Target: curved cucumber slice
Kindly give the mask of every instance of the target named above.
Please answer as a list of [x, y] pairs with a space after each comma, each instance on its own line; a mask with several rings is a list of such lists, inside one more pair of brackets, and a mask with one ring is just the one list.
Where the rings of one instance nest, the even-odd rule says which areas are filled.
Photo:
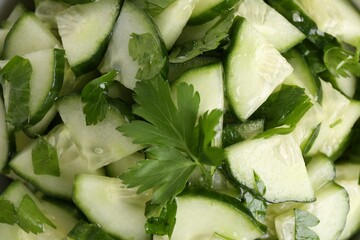
[[227, 95], [234, 112], [241, 120], [245, 120], [251, 116], [266, 100], [274, 90], [278, 86], [291, 74], [293, 69], [275, 48], [258, 32], [251, 25], [248, 21], [242, 18], [237, 18], [234, 23], [233, 28], [233, 41], [229, 49], [228, 55], [225, 61], [225, 80]]
[[106, 231], [112, 235], [121, 239], [150, 239], [150, 236], [146, 235], [144, 226], [146, 221], [144, 214], [146, 201], [150, 199], [150, 195], [146, 194], [140, 195], [136, 194], [136, 190], [132, 189], [127, 189], [126, 187], [119, 178], [113, 178], [89, 175], [78, 175], [75, 180], [74, 185], [74, 202], [82, 211], [87, 216], [89, 220], [101, 226]]
[[8, 159], [9, 143], [7, 129], [7, 127], [5, 119], [5, 110], [4, 103], [1, 96], [0, 94], [0, 144], [1, 148], [0, 155], [0, 173], [5, 166]]
[[97, 67], [100, 63], [105, 52], [112, 30], [120, 9], [120, 0], [99, 0], [99, 1], [78, 5], [74, 5], [59, 13], [56, 17], [59, 31], [69, 63], [74, 73], [78, 76], [90, 71]]

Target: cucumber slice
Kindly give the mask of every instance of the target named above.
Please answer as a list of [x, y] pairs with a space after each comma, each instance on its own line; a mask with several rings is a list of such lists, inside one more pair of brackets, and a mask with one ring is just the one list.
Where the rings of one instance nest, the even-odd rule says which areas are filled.
[[234, 23], [232, 36], [233, 41], [229, 49], [225, 62], [225, 83], [228, 99], [234, 112], [241, 120], [245, 120], [251, 116], [266, 100], [274, 90], [278, 86], [292, 73], [292, 68], [274, 47], [269, 43], [265, 39], [260, 33], [255, 30], [247, 20], [241, 18], [237, 18]]
[[285, 52], [306, 38], [306, 36], [301, 32], [279, 13], [269, 6], [262, 0], [245, 0], [241, 2], [237, 12], [239, 15], [247, 19], [251, 24], [260, 34], [264, 36], [266, 40], [274, 46], [277, 50], [281, 52]]
[[335, 160], [343, 151], [346, 146], [348, 136], [352, 127], [360, 115], [360, 102], [348, 99], [335, 89], [328, 83], [321, 80], [322, 92], [322, 106], [325, 116], [320, 128], [320, 131], [307, 155], [311, 156], [319, 152], [324, 154], [333, 160]]
[[[334, 183], [329, 183], [318, 191], [316, 194], [316, 201], [312, 203], [302, 205], [299, 209], [306, 211], [317, 217], [320, 221], [316, 226], [311, 228], [319, 237], [319, 239], [336, 240], [340, 235], [345, 225], [346, 219], [349, 209], [349, 200], [348, 195], [344, 188]], [[275, 223], [277, 234], [279, 240], [287, 239], [288, 240], [295, 239], [295, 222], [294, 211], [291, 210], [275, 218]]]
[[11, 29], [3, 28], [5, 29], [0, 29], [0, 58], [2, 55], [3, 49], [5, 40], [7, 35], [10, 30]]
[[7, 127], [5, 119], [5, 110], [4, 103], [0, 94], [0, 144], [1, 148], [0, 155], [0, 171], [1, 173], [6, 164], [8, 159], [9, 147], [9, 142], [8, 138]]
[[336, 171], [337, 175], [335, 181], [340, 185], [345, 188], [349, 195], [350, 206], [350, 210], [348, 214], [346, 222], [345, 227], [339, 239], [348, 239], [357, 232], [360, 228], [360, 217], [359, 219], [360, 211], [360, 186], [358, 182], [359, 181], [360, 165], [358, 164], [344, 163], [346, 164], [342, 164], [336, 165]]
[[74, 185], [74, 202], [87, 217], [90, 221], [95, 223], [112, 235], [121, 239], [150, 239], [150, 236], [146, 235], [144, 226], [146, 221], [144, 214], [146, 201], [150, 200], [150, 195], [146, 194], [138, 195], [134, 189], [127, 189], [126, 187], [119, 178], [113, 178], [89, 175], [78, 175], [75, 180]]
[[357, 10], [353, 7], [349, 1], [329, 0], [295, 0], [298, 4], [308, 16], [309, 16], [314, 20], [321, 31], [328, 33], [334, 36], [341, 41], [351, 44], [356, 47], [360, 45], [360, 16]]
[[60, 43], [47, 27], [32, 13], [26, 13], [17, 21], [11, 29], [7, 36], [5, 40], [3, 56], [5, 59], [9, 59], [17, 55], [22, 55], [33, 52], [45, 49], [59, 48], [61, 45]]
[[116, 128], [127, 121], [122, 114], [116, 109], [114, 107], [110, 107], [107, 112], [106, 118], [101, 122], [95, 125], [86, 126], [85, 117], [83, 110], [84, 105], [81, 101], [80, 96], [75, 95], [71, 95], [62, 97], [57, 103], [57, 108], [65, 125], [69, 129], [72, 139], [73, 137], [75, 143], [80, 149], [81, 154], [87, 159], [89, 169], [96, 169], [104, 166], [112, 162], [119, 160], [136, 152], [142, 148], [142, 146], [132, 143], [132, 139], [123, 136]]
[[58, 28], [56, 19], [56, 15], [60, 12], [66, 9], [69, 5], [64, 3], [60, 1], [52, 0], [44, 0], [40, 2], [39, 3], [35, 9], [35, 14], [49, 29], [58, 31], [57, 30]]
[[[123, 5], [118, 19], [114, 27], [113, 33], [106, 53], [103, 60], [100, 70], [102, 73], [109, 72], [113, 70], [119, 71], [117, 78], [124, 86], [130, 89], [134, 88], [137, 81], [136, 74], [140, 67], [138, 62], [134, 61], [129, 54], [129, 42], [132, 33], [140, 34], [149, 33], [153, 36], [156, 41], [158, 46], [162, 51], [162, 57], [167, 58], [167, 52], [163, 42], [160, 38], [156, 27], [151, 18], [132, 1], [125, 1]], [[167, 64], [165, 63], [161, 75], [166, 79], [167, 71]]]
[[57, 110], [54, 103], [52, 106], [40, 121], [33, 125], [27, 128], [23, 129], [23, 130], [26, 134], [27, 135], [32, 138], [37, 138], [39, 134], [40, 135], [44, 134], [48, 128], [51, 123], [54, 119], [57, 113]]
[[176, 240], [205, 239], [216, 239], [219, 237], [227, 239], [256, 239], [262, 236], [264, 230], [262, 224], [256, 221], [247, 208], [243, 206], [240, 202], [228, 196], [213, 192], [207, 192], [200, 190], [196, 190], [196, 191], [183, 194], [176, 198], [177, 207], [176, 218], [176, 223], [172, 234], [171, 239]]
[[[246, 187], [252, 189], [255, 193], [263, 195], [261, 196], [269, 202], [276, 203], [288, 201], [306, 202], [310, 202], [315, 200], [314, 192], [311, 185], [310, 180], [307, 174], [304, 161], [299, 146], [290, 135], [275, 135], [268, 138], [247, 140], [230, 146], [225, 149], [227, 156], [227, 161], [229, 165], [229, 170], [232, 175], [238, 182]], [[258, 189], [258, 183], [255, 178], [255, 173], [266, 188], [261, 194]]]
[[197, 2], [196, 0], [176, 0], [166, 8], [158, 15], [153, 19], [158, 27], [162, 37], [168, 50], [172, 47], [175, 42], [180, 35], [182, 31], [189, 19]]
[[11, 28], [20, 17], [28, 11], [24, 5], [20, 2], [18, 2], [12, 10], [10, 14], [6, 20], [1, 24], [7, 28]]
[[96, 68], [100, 63], [106, 50], [107, 45], [115, 22], [118, 16], [120, 7], [120, 0], [100, 0], [91, 3], [76, 5], [74, 5], [57, 14], [56, 18], [59, 31], [69, 63], [74, 73], [79, 76]]
[[69, 131], [63, 124], [53, 129], [45, 138], [50, 144], [56, 148], [59, 160], [60, 176], [42, 175], [35, 175], [32, 162], [32, 150], [36, 142], [27, 147], [14, 157], [9, 165], [14, 172], [21, 177], [31, 183], [44, 193], [51, 196], [68, 199], [71, 201], [73, 189], [73, 181], [76, 175], [83, 173], [99, 175], [104, 175], [103, 169], [91, 170], [88, 169], [86, 159], [82, 158], [81, 154], [70, 135]]
[[118, 177], [124, 173], [128, 168], [135, 166], [138, 161], [142, 160], [146, 159], [145, 158], [144, 154], [136, 152], [136, 153], [133, 154], [123, 158], [115, 162], [108, 164], [106, 167], [105, 166], [107, 175], [111, 177]]
[[3, 199], [11, 201], [17, 209], [22, 199], [26, 194], [30, 196], [37, 206], [44, 214], [56, 227], [56, 229], [48, 226], [44, 225], [44, 233], [39, 233], [35, 235], [32, 233], [27, 233], [21, 229], [18, 225], [8, 225], [0, 222], [0, 227], [1, 237], [5, 239], [18, 240], [46, 240], [50, 239], [57, 240], [62, 240], [66, 237], [68, 232], [75, 226], [78, 221], [78, 219], [74, 217], [74, 215], [62, 207], [55, 204], [51, 202], [38, 199], [35, 195], [20, 182], [16, 181], [9, 186], [1, 196]]
[[204, 23], [211, 20], [225, 12], [229, 11], [239, 0], [199, 0], [196, 4], [194, 9], [188, 22], [188, 24], [193, 25], [203, 24]]

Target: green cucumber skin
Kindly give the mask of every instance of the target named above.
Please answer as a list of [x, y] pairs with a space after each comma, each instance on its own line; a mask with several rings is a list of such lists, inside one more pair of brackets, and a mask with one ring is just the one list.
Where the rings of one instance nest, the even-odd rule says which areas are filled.
[[197, 16], [193, 17], [190, 18], [188, 22], [189, 25], [197, 25], [205, 23], [224, 13], [225, 12], [229, 11], [234, 5], [240, 1], [241, 0], [224, 0], [223, 2], [204, 12]]
[[58, 96], [61, 90], [63, 83], [64, 76], [65, 58], [65, 51], [61, 49], [54, 49], [54, 70], [52, 87], [50, 91], [45, 99], [43, 104], [36, 114], [34, 116], [30, 116], [29, 124], [34, 125], [40, 121], [54, 104], [56, 99]]

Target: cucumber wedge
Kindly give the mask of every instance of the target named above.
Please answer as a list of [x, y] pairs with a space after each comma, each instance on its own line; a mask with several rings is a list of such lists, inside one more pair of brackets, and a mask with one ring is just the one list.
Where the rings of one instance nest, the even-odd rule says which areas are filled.
[[59, 31], [69, 63], [74, 73], [79, 76], [96, 68], [100, 63], [105, 52], [115, 22], [118, 16], [120, 8], [120, 0], [100, 0], [91, 3], [76, 5], [74, 5], [57, 14], [57, 22]]
[[148, 194], [137, 195], [135, 189], [127, 189], [126, 187], [119, 178], [113, 178], [89, 175], [78, 175], [74, 183], [74, 203], [78, 206], [91, 222], [98, 224], [99, 226], [112, 235], [120, 239], [150, 239], [150, 235], [146, 235], [144, 225], [146, 221], [144, 214], [146, 201], [150, 199], [150, 195]]
[[266, 100], [274, 90], [278, 86], [292, 73], [293, 69], [273, 46], [246, 20], [242, 18], [237, 18], [234, 23], [232, 36], [233, 40], [229, 49], [228, 54], [225, 60], [225, 84], [228, 100], [236, 116], [242, 121], [248, 119]]

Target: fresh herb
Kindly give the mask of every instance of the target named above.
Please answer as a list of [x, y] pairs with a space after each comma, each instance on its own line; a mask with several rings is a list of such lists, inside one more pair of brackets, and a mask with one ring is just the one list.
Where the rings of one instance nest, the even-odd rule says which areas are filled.
[[151, 16], [155, 16], [159, 14], [166, 8], [176, 0], [145, 0], [144, 7], [145, 7], [145, 11], [149, 13]]
[[32, 67], [29, 60], [23, 58], [18, 56], [15, 56], [1, 69], [0, 74], [0, 82], [3, 86], [3, 88], [9, 88], [7, 100], [8, 98], [8, 102], [4, 104], [7, 105], [6, 120], [8, 122], [17, 130], [24, 126], [28, 121], [30, 111], [29, 107], [30, 91], [30, 79], [32, 72]]
[[114, 238], [109, 235], [96, 224], [91, 224], [80, 220], [68, 234], [68, 239], [75, 240], [87, 240], [92, 239], [111, 240], [115, 240]]
[[[130, 123], [124, 124], [118, 128], [123, 134], [134, 139], [134, 143], [142, 144], [146, 146], [147, 160], [141, 161], [135, 166], [121, 176], [125, 184], [131, 187], [140, 186], [138, 190], [139, 194], [149, 189], [153, 189], [153, 195], [152, 204], [159, 204], [162, 208], [167, 201], [172, 201], [176, 195], [180, 193], [184, 188], [191, 174], [197, 166], [201, 169], [206, 179], [209, 179], [210, 174], [203, 164], [203, 162], [219, 164], [220, 154], [221, 150], [216, 150], [212, 147], [208, 147], [209, 140], [214, 134], [212, 127], [219, 119], [220, 114], [217, 111], [209, 113], [199, 119], [199, 125], [196, 125], [200, 99], [199, 94], [195, 92], [193, 86], [182, 83], [176, 86], [176, 99], [173, 99], [168, 82], [159, 77], [149, 81], [141, 81], [137, 83], [134, 98], [137, 104], [133, 109], [133, 113], [145, 120], [136, 120]], [[206, 160], [198, 155], [206, 155]]]
[[48, 142], [43, 138], [39, 137], [37, 144], [33, 147], [32, 152], [32, 163], [34, 171], [35, 174], [39, 175], [43, 175], [60, 176], [60, 170], [57, 152], [56, 148], [55, 148]]
[[0, 223], [4, 223], [12, 225], [16, 224], [18, 221], [17, 213], [15, 208], [13, 204], [9, 201], [4, 199], [0, 199]]
[[35, 234], [44, 232], [44, 226], [45, 224], [51, 227], [56, 229], [56, 227], [42, 212], [38, 207], [36, 204], [28, 194], [26, 194], [23, 198], [17, 211], [18, 219], [18, 224], [24, 231], [28, 233], [31, 232]]
[[146, 33], [138, 35], [139, 34], [132, 33], [129, 42], [129, 54], [135, 62], [136, 60], [140, 67], [137, 72], [135, 78], [139, 80], [146, 80], [154, 78], [158, 76], [164, 76], [163, 70], [167, 62], [167, 58], [163, 56], [161, 46], [158, 42], [154, 35], [150, 33]]
[[339, 76], [346, 77], [350, 76], [352, 74], [359, 77], [360, 75], [360, 66], [359, 59], [360, 49], [357, 49], [355, 53], [350, 52], [339, 46], [335, 46], [330, 48], [325, 51], [324, 56], [324, 61], [325, 65], [332, 75], [336, 76], [337, 77]]
[[217, 49], [224, 40], [228, 38], [230, 28], [232, 25], [234, 17], [234, 11], [229, 11], [209, 29], [201, 39], [188, 42], [183, 45], [174, 47], [169, 57], [170, 58], [170, 62], [175, 63], [181, 63], [189, 60], [203, 53], [208, 51]]
[[175, 226], [176, 218], [175, 219], [177, 208], [176, 201], [170, 201], [172, 202], [168, 202], [166, 206], [162, 209], [160, 215], [157, 217], [152, 217], [148, 218], [146, 223], [145, 225], [145, 229], [147, 234], [152, 234], [162, 236], [167, 235], [170, 239], [172, 234], [174, 226]]
[[85, 115], [86, 125], [95, 125], [105, 119], [109, 105], [107, 99], [108, 89], [109, 85], [113, 82], [116, 75], [116, 71], [112, 71], [98, 78], [93, 80], [87, 84], [83, 89], [81, 95], [81, 99], [85, 104], [83, 111]]
[[306, 211], [305, 211], [298, 209], [294, 209], [295, 219], [295, 240], [319, 240], [319, 236], [312, 230], [308, 228], [316, 226], [319, 223], [319, 219], [313, 215]]

